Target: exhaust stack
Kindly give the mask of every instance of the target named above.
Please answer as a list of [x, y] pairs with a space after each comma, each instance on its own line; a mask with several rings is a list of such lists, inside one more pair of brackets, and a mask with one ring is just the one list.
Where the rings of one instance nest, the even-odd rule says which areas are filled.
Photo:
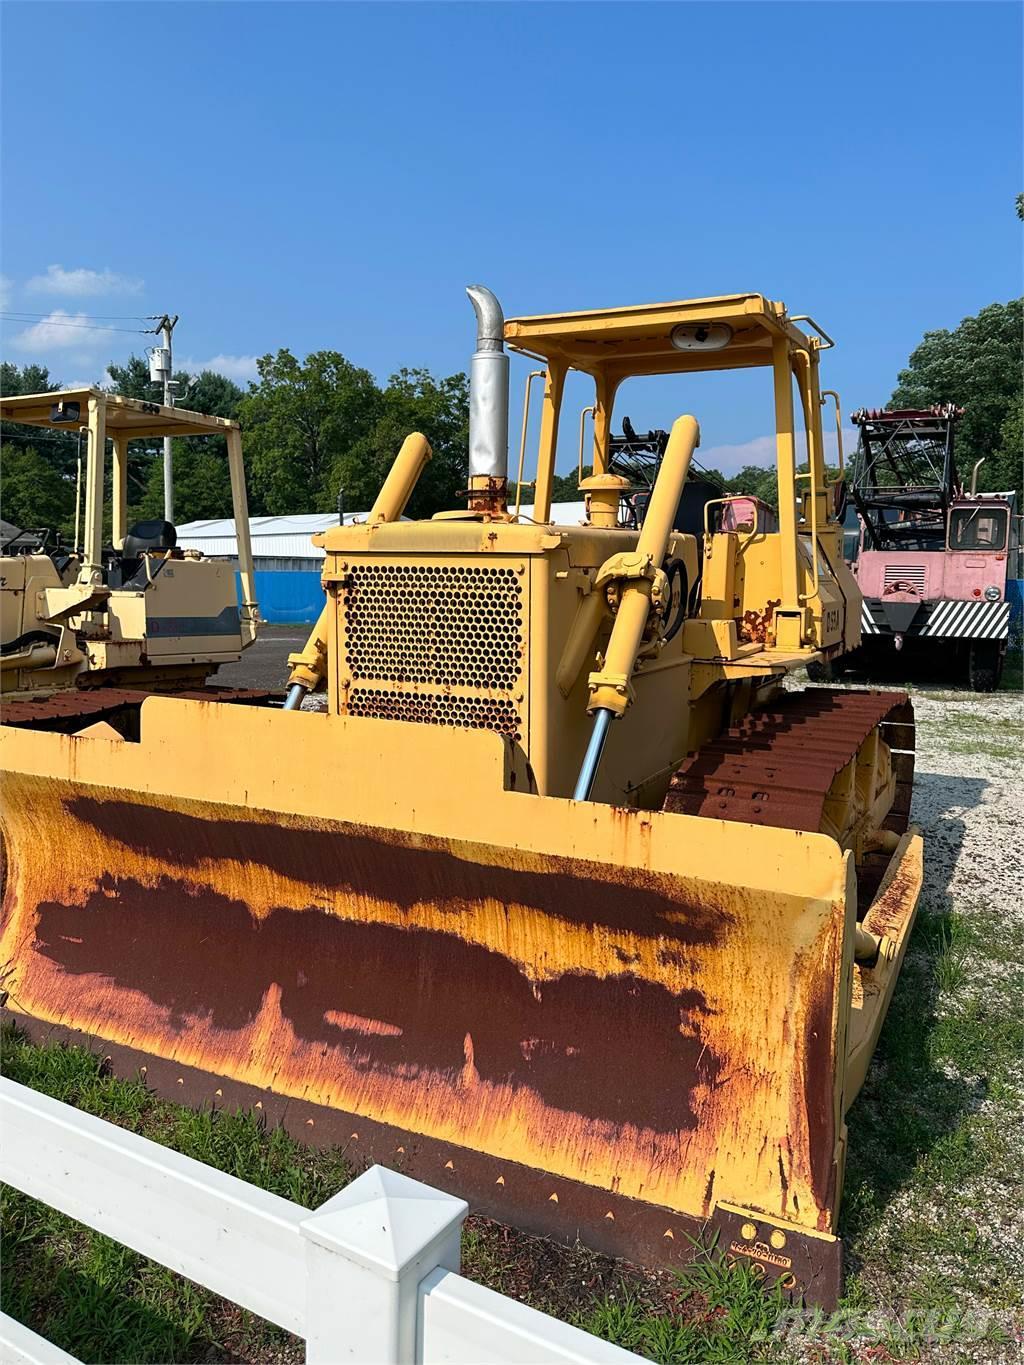
[[472, 285], [466, 291], [475, 311], [477, 322], [477, 346], [470, 365], [469, 468], [469, 510], [499, 515], [505, 513], [507, 505], [508, 450], [509, 362], [503, 343], [504, 318], [500, 304], [494, 294], [484, 286]]

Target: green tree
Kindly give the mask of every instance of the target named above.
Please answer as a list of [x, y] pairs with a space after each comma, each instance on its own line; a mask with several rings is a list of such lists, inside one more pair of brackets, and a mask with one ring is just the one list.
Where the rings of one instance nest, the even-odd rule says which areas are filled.
[[468, 473], [468, 437], [469, 403], [467, 376], [461, 373], [437, 380], [426, 369], [403, 369], [391, 377], [386, 388], [379, 394], [378, 414], [372, 428], [365, 437], [340, 454], [333, 463], [327, 492], [343, 489], [346, 508], [353, 510], [369, 510], [405, 437], [412, 431], [421, 431], [430, 442], [433, 453], [414, 490], [406, 510], [408, 517], [421, 518], [458, 506], [458, 493], [466, 488]]
[[19, 369], [17, 365], [4, 361], [0, 365], [0, 393], [6, 396], [51, 392], [61, 387], [60, 383], [52, 379], [46, 366], [27, 364]]
[[[172, 444], [175, 514], [176, 521], [181, 524], [200, 519], [232, 516], [232, 500], [226, 443], [222, 436], [174, 438]], [[203, 414], [235, 419], [244, 393], [233, 381], [212, 371], [204, 371], [187, 386], [183, 383], [179, 389], [181, 406]], [[158, 518], [163, 515], [163, 469], [161, 448], [160, 457], [150, 461], [146, 482], [138, 510], [143, 517]]]
[[[21, 528], [49, 528], [62, 531], [67, 536], [73, 532], [78, 440], [77, 434], [42, 429], [5, 421], [0, 424], [0, 438], [3, 448], [0, 508], [5, 519]], [[0, 367], [0, 393], [7, 397], [25, 394], [52, 392], [61, 387], [44, 366], [28, 365], [21, 367], [4, 361]]]
[[1020, 485], [1021, 462], [1024, 451], [1024, 397], [1019, 391], [1015, 400], [1008, 411], [1000, 429], [1000, 442], [996, 460], [996, 472], [1007, 474], [1007, 482], [995, 491], [1008, 491], [1018, 489]]
[[[108, 365], [107, 372], [110, 381], [108, 388], [110, 392], [133, 399], [150, 402], [162, 402], [162, 385], [150, 380], [149, 363], [145, 358], [132, 354], [123, 365], [112, 363]], [[186, 377], [179, 374], [176, 378], [180, 380]]]
[[23, 445], [15, 441], [5, 445], [3, 462], [2, 507], [4, 519], [22, 529], [48, 528], [59, 530], [69, 537], [73, 526], [75, 499], [75, 485], [62, 476], [52, 462], [31, 445]]
[[757, 497], [772, 507], [776, 507], [778, 502], [777, 489], [777, 470], [773, 467], [763, 467], [750, 465], [743, 468], [733, 477], [722, 480], [723, 488], [723, 495], [745, 495]]
[[[147, 516], [162, 517], [162, 442], [158, 439], [132, 441], [128, 443], [127, 468], [128, 524]], [[108, 390], [114, 394], [146, 402], [162, 401], [162, 388], [150, 380], [148, 360], [132, 354], [124, 364], [111, 363], [107, 368], [109, 379]], [[159, 507], [151, 508], [149, 494], [154, 477], [161, 480]]]
[[264, 356], [258, 361], [259, 379], [239, 403], [239, 416], [243, 426], [254, 511], [281, 514], [331, 509], [335, 505], [340, 461], [371, 434], [381, 413], [382, 396], [370, 373], [351, 364], [337, 351], [318, 351], [301, 363], [285, 348]]
[[[180, 524], [203, 518], [230, 517], [233, 511], [225, 440], [221, 437], [175, 437], [172, 446], [175, 492], [175, 520]], [[129, 522], [144, 518], [161, 518], [163, 514], [163, 479], [162, 439], [129, 442], [128, 459]], [[231, 380], [212, 371], [205, 371], [192, 379], [183, 372], [176, 373], [178, 404], [188, 410], [234, 419], [244, 392]], [[133, 354], [124, 365], [109, 365], [110, 392], [147, 402], [163, 396], [150, 380], [148, 362]]]
[[956, 449], [961, 475], [966, 477], [975, 461], [985, 456], [978, 488], [1003, 491], [1021, 487], [1021, 449], [1011, 417], [1019, 409], [1024, 348], [1022, 344], [1022, 298], [1004, 304], [996, 303], [963, 320], [954, 331], [943, 329], [927, 332], [898, 378], [898, 383], [890, 401], [892, 407], [919, 408], [950, 401], [967, 409], [958, 427]]

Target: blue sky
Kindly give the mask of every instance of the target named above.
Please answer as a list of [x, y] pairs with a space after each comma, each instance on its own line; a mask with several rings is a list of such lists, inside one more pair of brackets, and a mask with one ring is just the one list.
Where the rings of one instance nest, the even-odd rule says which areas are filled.
[[[1021, 173], [1021, 8], [1013, 3], [349, 4], [56, 4], [7, 2], [3, 7], [3, 308], [46, 318], [178, 312], [177, 361], [213, 365], [244, 381], [262, 352], [335, 348], [383, 378], [403, 364], [446, 373], [466, 367], [474, 329], [463, 285], [479, 280], [495, 288], [509, 315], [755, 290], [814, 314], [840, 342], [824, 372], [850, 408], [883, 402], [919, 336], [1021, 291], [1021, 228], [1013, 209]], [[767, 373], [645, 383], [624, 392], [620, 406], [640, 429], [692, 409], [702, 421], [704, 458], [725, 468], [762, 457], [772, 418]], [[93, 379], [148, 339], [134, 334], [7, 321], [4, 357], [45, 362], [60, 380]], [[580, 380], [567, 401], [560, 466], [573, 464], [577, 411], [588, 398]]]

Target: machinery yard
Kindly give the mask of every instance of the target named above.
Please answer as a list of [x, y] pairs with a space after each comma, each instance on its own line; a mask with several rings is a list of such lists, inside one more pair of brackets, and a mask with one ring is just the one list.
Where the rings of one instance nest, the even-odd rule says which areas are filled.
[[[1018, 1333], [1012, 1185], [1018, 1165], [1020, 1025], [1013, 1008], [1015, 783], [1016, 697], [873, 685], [817, 686], [861, 641], [861, 595], [843, 554], [843, 482], [825, 466], [819, 360], [835, 343], [815, 321], [757, 293], [508, 319], [491, 290], [474, 285], [467, 505], [416, 521], [403, 514], [434, 451], [422, 432], [407, 434], [364, 522], [318, 531], [325, 606], [307, 638], [285, 625], [258, 635], [250, 556], [240, 542], [243, 640], [226, 660], [185, 641], [207, 618], [156, 613], [161, 586], [208, 564], [164, 522], [127, 528], [123, 477], [112, 488], [113, 551], [102, 548], [102, 479], [93, 460], [84, 550], [60, 588], [10, 594], [19, 612], [41, 600], [40, 626], [17, 621], [2, 732], [5, 772], [3, 973], [8, 1075], [274, 1192], [301, 1192], [299, 1218], [370, 1167], [387, 1167], [465, 1203], [464, 1269], [489, 1287], [658, 1362], [1001, 1353]], [[19, 1318], [85, 1360], [287, 1359], [289, 1343], [118, 1249], [107, 1277], [103, 1236], [62, 1226], [74, 1202], [38, 1214], [30, 1159], [6, 1217], [5, 1295]], [[650, 439], [647, 465], [617, 464], [636, 435], [612, 436], [613, 395], [626, 376], [695, 375], [718, 367], [771, 370], [779, 508], [687, 478], [701, 428], [689, 413]], [[570, 365], [594, 379], [593, 473], [580, 479], [585, 519], [561, 522], [551, 509], [563, 384]], [[509, 347], [544, 359], [534, 504], [528, 517], [509, 499]], [[50, 428], [89, 408], [89, 450], [103, 450], [106, 420], [162, 431], [172, 410], [85, 390], [25, 399], [12, 412]], [[128, 608], [182, 657], [183, 679], [151, 676], [150, 653], [107, 657], [121, 607], [105, 578], [125, 581]], [[66, 617], [97, 678], [90, 688], [52, 678]], [[93, 1343], [80, 1297], [101, 1287], [122, 1330]], [[245, 513], [240, 431], [226, 432], [237, 511]], [[795, 435], [800, 423], [811, 460], [799, 471]]]
[[[111, 6], [5, 6], [5, 198], [0, 353], [0, 1365], [1024, 1365], [1024, 300], [1020, 288], [1021, 6], [649, 5], [240, 4]], [[125, 109], [160, 152], [156, 179], [125, 163]], [[946, 71], [955, 54], [956, 98], [923, 101], [915, 72]], [[117, 72], [117, 98], [95, 97], [76, 75]]]

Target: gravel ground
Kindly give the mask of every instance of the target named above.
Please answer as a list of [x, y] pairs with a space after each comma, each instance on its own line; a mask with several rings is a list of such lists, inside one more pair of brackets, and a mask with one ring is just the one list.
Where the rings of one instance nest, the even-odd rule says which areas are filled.
[[805, 1360], [1021, 1361], [1024, 1276], [1024, 1064], [1022, 1060], [1021, 1005], [1024, 998], [1024, 858], [1021, 846], [1024, 806], [1021, 767], [1024, 709], [1018, 683], [992, 695], [979, 695], [920, 684], [903, 685], [913, 698], [917, 727], [917, 759], [912, 817], [925, 836], [925, 878], [915, 930], [885, 1028], [863, 1092], [848, 1114], [849, 1149], [843, 1220], [848, 1275], [846, 1305], [862, 1312], [861, 1349], [850, 1352], [851, 1330], [837, 1332], [842, 1346], [823, 1351], [821, 1337], [793, 1358]]
[[1021, 782], [1022, 703], [1020, 693], [1002, 692], [986, 695], [913, 688], [919, 747], [912, 817], [926, 833], [928, 852], [925, 893], [930, 900], [946, 895], [955, 902], [981, 897], [1018, 918], [1022, 915], [1021, 894], [1024, 877], [1020, 832], [1024, 813], [1024, 789]]

